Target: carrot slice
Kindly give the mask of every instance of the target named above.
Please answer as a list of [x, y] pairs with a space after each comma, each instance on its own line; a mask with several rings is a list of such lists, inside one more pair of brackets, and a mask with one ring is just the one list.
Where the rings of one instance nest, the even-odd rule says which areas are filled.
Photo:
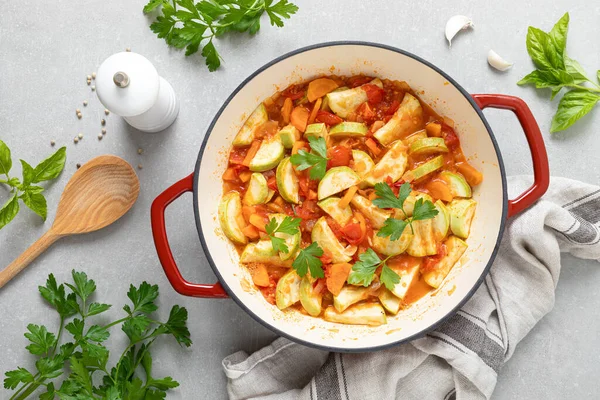
[[244, 165], [249, 167], [250, 163], [256, 154], [261, 144], [261, 140], [254, 140], [251, 145], [242, 163]]
[[293, 155], [298, 153], [298, 149], [299, 150], [306, 147], [307, 143], [303, 141], [296, 141], [293, 146], [292, 149], [291, 154]]
[[295, 126], [300, 132], [305, 132], [309, 117], [309, 112], [306, 108], [301, 106], [297, 106], [292, 110], [290, 118], [291, 124]]
[[256, 214], [252, 214], [249, 218], [249, 223], [255, 226], [259, 231], [266, 232], [265, 226], [266, 222], [262, 216]]
[[468, 183], [472, 186], [476, 186], [481, 183], [483, 179], [483, 175], [471, 165], [465, 161], [463, 162], [458, 162], [455, 164], [458, 171], [464, 176]]
[[307, 91], [307, 97], [309, 102], [312, 102], [319, 98], [336, 89], [339, 85], [334, 81], [327, 78], [320, 78], [314, 80], [309, 83]]
[[252, 171], [245, 171], [240, 173], [239, 174], [239, 179], [244, 183], [249, 181], [252, 174]]
[[237, 180], [237, 174], [236, 174], [234, 169], [232, 168], [227, 168], [225, 172], [223, 173], [222, 178], [224, 180], [229, 181], [233, 181]]
[[249, 271], [252, 278], [253, 282], [256, 286], [266, 287], [270, 285], [268, 273], [267, 269], [265, 265], [260, 263], [252, 263], [247, 265]]
[[250, 217], [255, 214], [256, 214], [256, 207], [252, 206], [242, 206], [242, 214], [244, 218], [247, 223], [250, 223]]
[[308, 124], [312, 124], [315, 120], [318, 112], [320, 109], [322, 102], [322, 98], [318, 98], [314, 105], [311, 113], [308, 120]]
[[343, 287], [347, 279], [352, 268], [352, 265], [348, 263], [338, 263], [332, 265], [328, 270], [328, 275], [326, 281], [327, 289], [334, 295], [338, 295]]
[[365, 145], [370, 149], [374, 156], [376, 156], [380, 154], [381, 153], [381, 149], [379, 148], [377, 144], [373, 139], [369, 138], [365, 141]]
[[352, 186], [347, 190], [345, 194], [342, 198], [338, 203], [338, 208], [343, 208], [347, 207], [350, 203], [351, 200], [358, 190], [358, 186]]
[[289, 98], [286, 98], [282, 107], [281, 113], [283, 120], [285, 124], [289, 124], [290, 120], [290, 115], [292, 111], [293, 106], [293, 102], [291, 98], [287, 97]]
[[433, 137], [441, 137], [441, 124], [434, 122], [427, 124], [425, 128], [428, 136]]
[[242, 229], [242, 233], [250, 239], [254, 240], [259, 238], [259, 233], [257, 229], [252, 225], [247, 225]]
[[433, 180], [429, 182], [425, 185], [425, 188], [433, 198], [438, 199], [447, 202], [452, 201], [453, 197], [450, 189], [446, 182], [442, 180], [436, 179], [438, 180]]

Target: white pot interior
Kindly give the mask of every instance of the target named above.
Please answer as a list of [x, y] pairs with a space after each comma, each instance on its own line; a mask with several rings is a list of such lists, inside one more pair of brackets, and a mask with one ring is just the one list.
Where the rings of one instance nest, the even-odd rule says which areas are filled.
[[[482, 279], [498, 241], [505, 207], [501, 159], [479, 114], [463, 93], [436, 70], [410, 56], [389, 49], [363, 44], [342, 44], [313, 48], [287, 57], [266, 68], [246, 82], [224, 108], [212, 128], [204, 149], [198, 174], [198, 212], [208, 257], [213, 261], [224, 286], [258, 319], [293, 339], [314, 345], [346, 351], [368, 350], [405, 340], [423, 332], [444, 318], [467, 298]], [[362, 74], [407, 81], [414, 90], [440, 114], [453, 118], [465, 154], [473, 165], [484, 174], [484, 182], [474, 190], [474, 198], [479, 203], [468, 241], [469, 248], [438, 290], [429, 294], [396, 316], [388, 316], [388, 324], [377, 327], [342, 325], [303, 315], [294, 311], [283, 312], [266, 302], [260, 292], [253, 285], [249, 274], [238, 262], [239, 257], [222, 232], [217, 219], [217, 208], [222, 192], [221, 176], [227, 165], [227, 157], [231, 142], [246, 118], [259, 102], [291, 84], [327, 74], [346, 75]]]

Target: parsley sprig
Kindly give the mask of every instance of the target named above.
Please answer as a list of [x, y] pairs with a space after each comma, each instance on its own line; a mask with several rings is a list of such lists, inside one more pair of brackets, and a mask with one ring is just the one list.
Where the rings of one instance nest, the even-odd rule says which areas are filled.
[[311, 168], [309, 175], [311, 179], [322, 179], [326, 172], [328, 158], [327, 157], [327, 148], [325, 139], [321, 137], [315, 137], [309, 136], [308, 139], [312, 151], [310, 153], [302, 149], [299, 150], [297, 154], [292, 155], [290, 159], [293, 165], [295, 165], [297, 170], [302, 171]]
[[[25, 399], [43, 385], [46, 389], [38, 398], [45, 400], [57, 398], [66, 399], [164, 399], [168, 389], [178, 387], [179, 383], [170, 377], [158, 378], [152, 374], [152, 359], [149, 350], [157, 337], [163, 335], [172, 335], [180, 345], [191, 346], [190, 333], [186, 325], [188, 313], [186, 309], [177, 305], [173, 306], [166, 322], [156, 321], [152, 315], [158, 308], [155, 302], [159, 294], [157, 286], [143, 282], [138, 288], [131, 285], [127, 295], [132, 305], [124, 305], [125, 317], [106, 324], [89, 324], [90, 317], [108, 311], [112, 305], [90, 301], [96, 289], [96, 284], [85, 273], [72, 271], [73, 282], [58, 285], [54, 276], [50, 273], [45, 286], [38, 287], [41, 295], [57, 312], [60, 319], [59, 329], [56, 335], [42, 325], [29, 324], [25, 336], [31, 343], [25, 348], [38, 358], [33, 369], [19, 368], [5, 373], [4, 385], [6, 389], [16, 390], [11, 399]], [[109, 351], [105, 344], [110, 335], [109, 329], [119, 323], [130, 341], [114, 367], [108, 368]], [[61, 345], [65, 330], [73, 337]], [[71, 371], [60, 384], [54, 380], [61, 377], [67, 371]], [[144, 370], [145, 380], [140, 379], [138, 366]], [[65, 286], [71, 290], [68, 294]]]
[[298, 275], [302, 277], [306, 275], [309, 270], [310, 274], [313, 278], [324, 278], [324, 272], [322, 268], [322, 263], [319, 257], [323, 256], [324, 252], [319, 246], [317, 242], [313, 242], [307, 247], [301, 250], [296, 257], [292, 265], [292, 266], [296, 271]]
[[196, 53], [201, 47], [201, 54], [206, 60], [206, 65], [211, 72], [217, 70], [221, 63], [221, 58], [214, 44], [214, 39], [230, 32], [247, 32], [254, 36], [260, 28], [260, 17], [266, 12], [272, 26], [283, 27], [283, 19], [288, 19], [297, 12], [298, 7], [287, 0], [234, 0], [204, 0], [196, 3], [192, 0], [150, 0], [143, 8], [144, 13], [149, 13], [160, 8], [160, 14], [150, 26], [151, 30], [166, 41], [168, 45], [180, 49], [186, 48], [185, 56]]
[[[378, 231], [377, 236], [382, 237], [390, 237], [390, 240], [394, 241], [400, 238], [406, 226], [410, 226], [413, 233], [415, 232], [412, 224], [414, 221], [430, 219], [435, 217], [438, 213], [438, 211], [430, 200], [425, 200], [418, 198], [414, 205], [412, 216], [404, 220], [393, 218], [388, 218], [385, 222], [383, 227]], [[377, 198], [373, 200], [373, 204], [380, 208], [396, 208], [401, 210], [406, 217], [407, 214], [404, 209], [404, 203], [412, 191], [410, 183], [403, 183], [400, 188], [398, 198], [394, 193], [391, 188], [387, 183], [377, 183], [374, 187]]]
[[274, 251], [278, 251], [284, 253], [289, 253], [289, 249], [285, 242], [285, 239], [275, 236], [276, 233], [281, 233], [291, 235], [297, 234], [299, 231], [299, 227], [301, 220], [300, 218], [293, 218], [287, 215], [279, 224], [276, 218], [271, 218], [265, 226], [265, 229], [271, 241]]
[[398, 274], [388, 267], [386, 263], [391, 256], [389, 256], [383, 260], [369, 247], [365, 252], [359, 255], [359, 261], [354, 264], [348, 278], [348, 283], [355, 285], [363, 285], [364, 287], [368, 287], [374, 279], [376, 270], [382, 265], [382, 269], [379, 278], [381, 283], [385, 285], [388, 290], [393, 290], [396, 284], [400, 283], [400, 278]]

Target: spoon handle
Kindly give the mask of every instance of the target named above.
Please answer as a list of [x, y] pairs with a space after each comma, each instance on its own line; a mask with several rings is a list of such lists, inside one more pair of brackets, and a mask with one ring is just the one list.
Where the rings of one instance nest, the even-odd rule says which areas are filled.
[[34, 260], [44, 251], [58, 239], [62, 236], [57, 234], [56, 234], [51, 230], [49, 230], [35, 242], [16, 259], [3, 270], [0, 273], [0, 288], [1, 288]]

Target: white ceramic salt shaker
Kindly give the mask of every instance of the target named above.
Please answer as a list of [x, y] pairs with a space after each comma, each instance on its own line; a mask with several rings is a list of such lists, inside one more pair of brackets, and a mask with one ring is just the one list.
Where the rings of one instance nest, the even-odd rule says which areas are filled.
[[177, 117], [179, 110], [179, 103], [172, 87], [166, 80], [159, 76], [157, 70], [149, 60], [139, 54], [131, 52], [121, 52], [108, 57], [97, 70], [96, 83], [96, 91], [101, 102], [107, 109], [115, 114], [123, 117], [127, 123], [139, 130], [147, 132], [159, 132], [170, 126]]

